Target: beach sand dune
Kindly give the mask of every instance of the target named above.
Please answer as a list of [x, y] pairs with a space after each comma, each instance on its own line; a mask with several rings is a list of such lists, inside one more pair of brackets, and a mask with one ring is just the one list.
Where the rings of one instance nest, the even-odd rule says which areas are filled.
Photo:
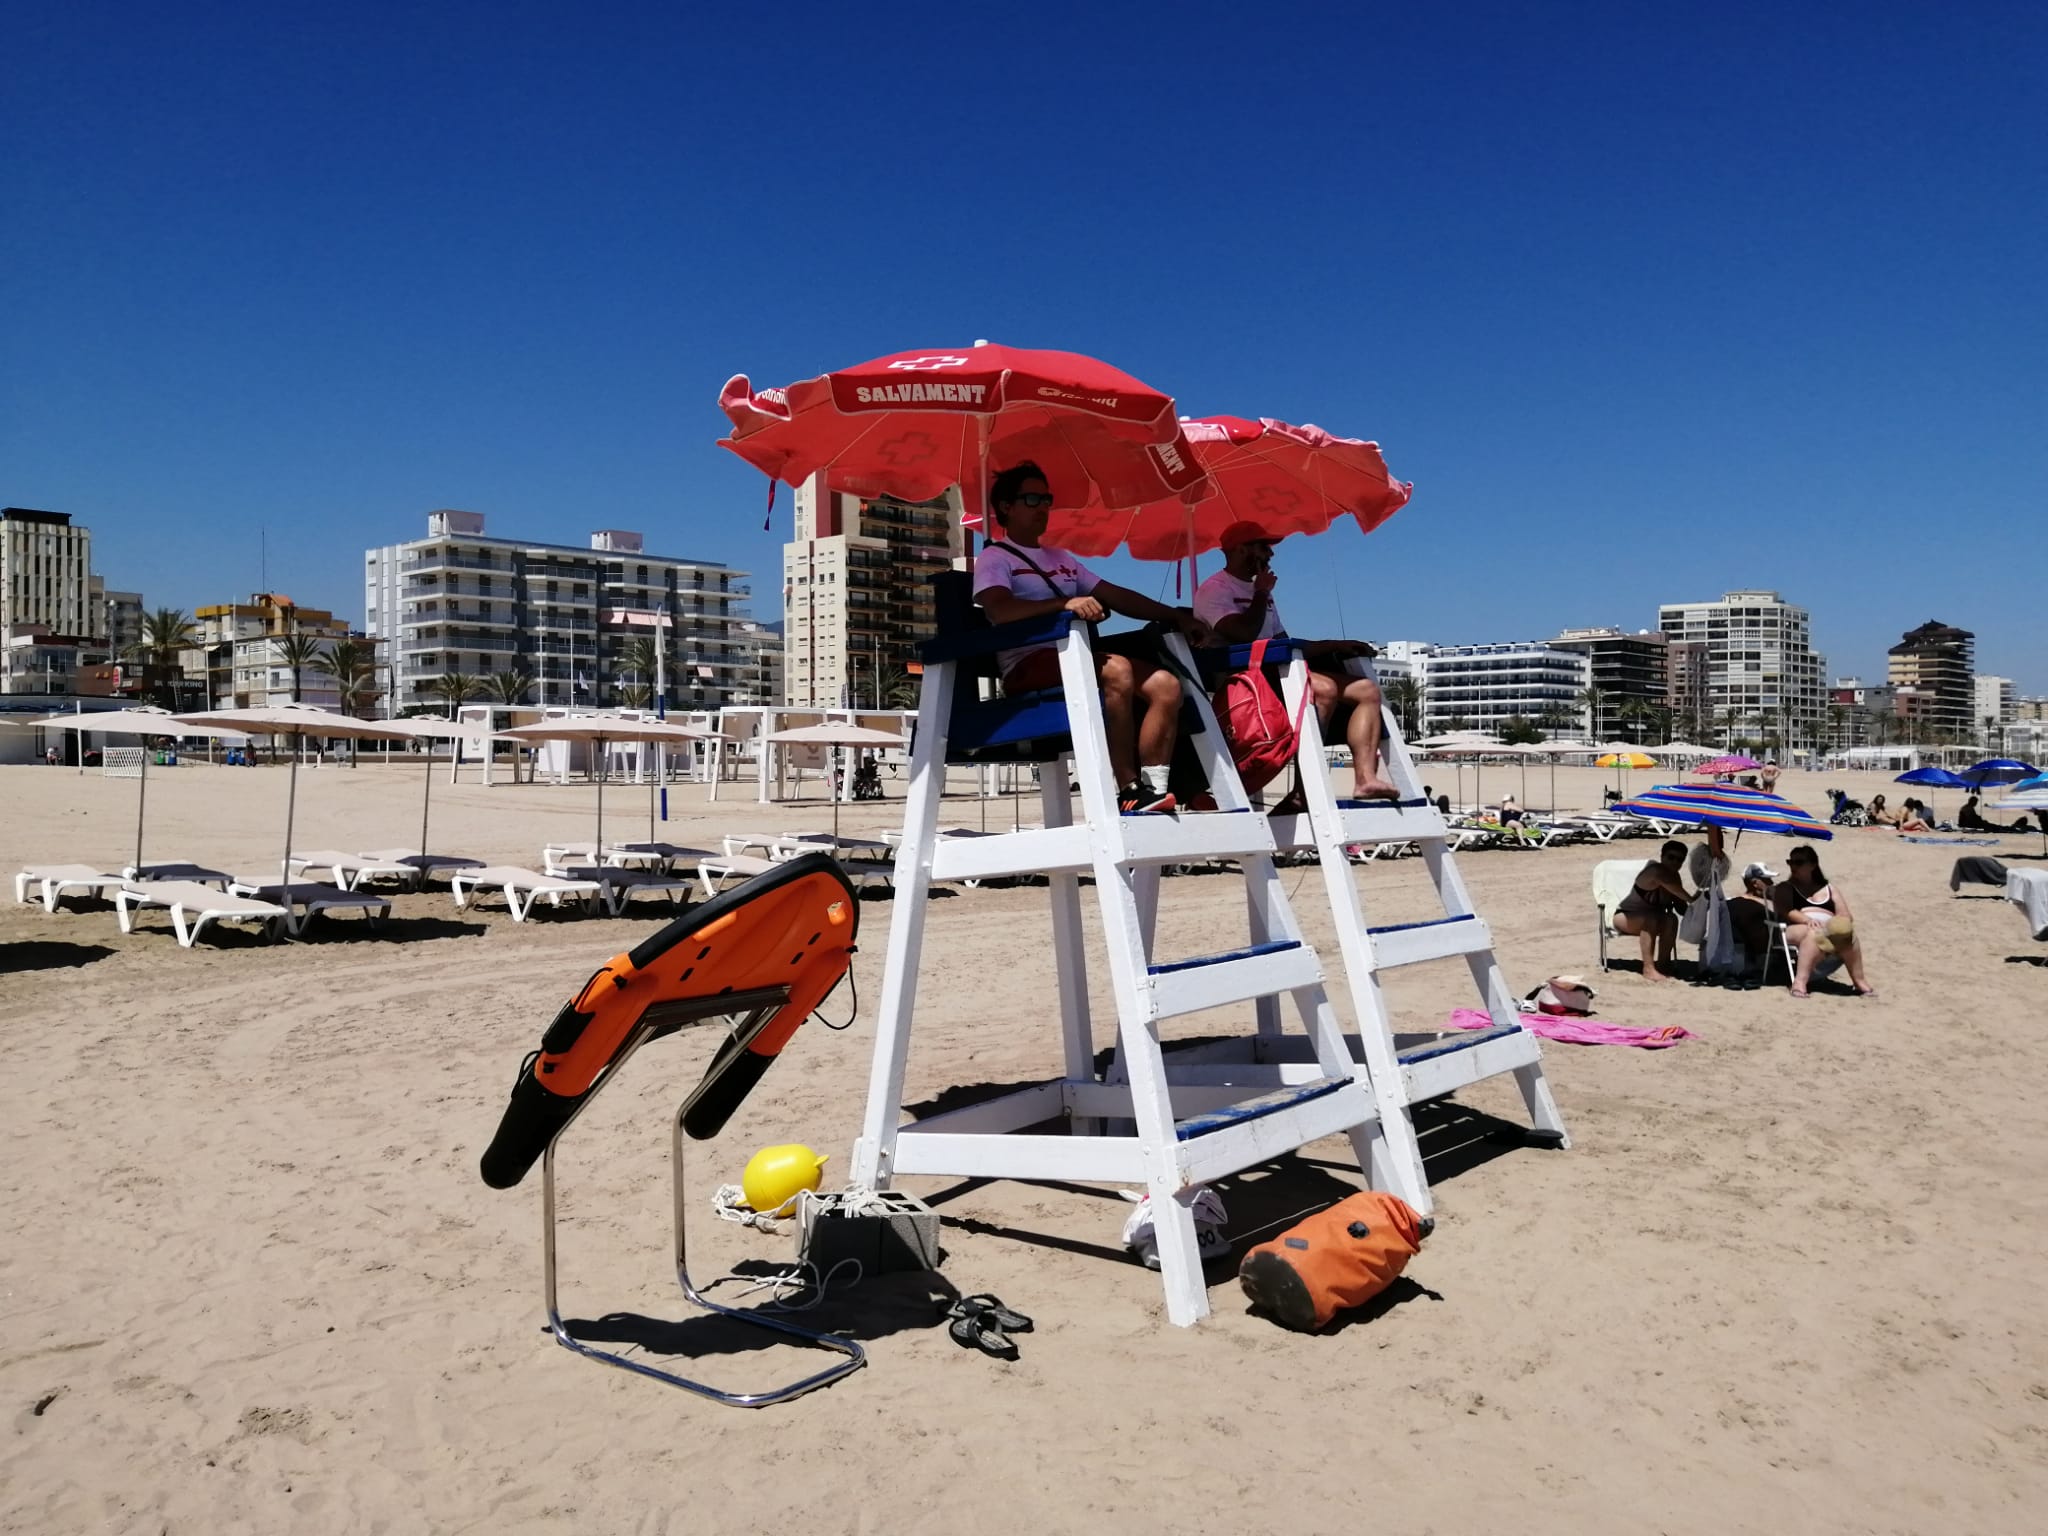
[[[2025, 856], [2038, 838], [1982, 851], [1910, 844], [1879, 831], [1844, 833], [1822, 855], [1854, 900], [1881, 1000], [1652, 986], [1623, 971], [1597, 982], [1602, 1017], [1698, 1032], [1668, 1052], [1550, 1047], [1546, 1063], [1576, 1144], [1566, 1153], [1520, 1148], [1513, 1090], [1489, 1083], [1419, 1116], [1440, 1199], [1441, 1227], [1382, 1308], [1325, 1336], [1297, 1337], [1247, 1313], [1227, 1263], [1212, 1270], [1214, 1316], [1192, 1331], [1165, 1326], [1157, 1280], [1117, 1250], [1126, 1204], [1112, 1190], [918, 1181], [944, 1213], [949, 1286], [998, 1294], [1038, 1320], [1012, 1365], [954, 1347], [921, 1280], [835, 1289], [817, 1315], [869, 1338], [871, 1368], [799, 1403], [748, 1415], [578, 1360], [548, 1340], [540, 1307], [538, 1183], [493, 1193], [475, 1170], [521, 1059], [590, 970], [661, 922], [456, 913], [444, 892], [403, 897], [382, 935], [336, 920], [314, 942], [266, 946], [234, 931], [184, 952], [158, 916], [127, 937], [96, 903], [0, 912], [9, 1070], [0, 1207], [0, 1529], [11, 1532], [1080, 1531], [2038, 1532], [2048, 1506], [2048, 1130], [2048, 969], [2005, 902], [1950, 897], [1945, 874], [1958, 851]], [[571, 1317], [685, 1314], [667, 1270], [667, 1115], [711, 1049], [707, 1033], [651, 1045], [564, 1144], [564, 1305]], [[909, 1090], [917, 1101], [1053, 1074], [1058, 1062], [1042, 889], [947, 893], [932, 903]], [[790, 1257], [790, 1242], [709, 1220], [707, 1198], [762, 1143], [807, 1141], [842, 1179], [864, 1094], [890, 900], [863, 903], [857, 1013], [843, 990], [779, 1061], [720, 1141], [692, 1147], [694, 1269], [701, 1279]], [[1516, 985], [1593, 966], [1590, 866], [1650, 844], [1462, 859]], [[261, 871], [282, 839], [284, 773], [190, 765], [151, 777], [149, 851]], [[40, 768], [6, 768], [0, 862], [120, 862], [132, 839], [134, 783]], [[587, 785], [437, 786], [435, 846], [534, 864], [543, 840], [590, 836]], [[368, 764], [301, 775], [298, 846], [386, 847], [415, 839], [419, 768]], [[1223, 1185], [1241, 1239], [1358, 1187], [1339, 1139]], [[754, 1387], [797, 1375], [808, 1360], [709, 1329], [614, 1323], [722, 1383]], [[1161, 951], [1195, 952], [1242, 924], [1241, 883], [1199, 874], [1166, 882]], [[827, 809], [705, 800], [695, 785], [673, 791], [672, 840], [824, 825]], [[1401, 1018], [1423, 1023], [1471, 1000], [1455, 963], [1398, 977]], [[1417, 860], [1360, 872], [1377, 921], [1426, 911]], [[1329, 937], [1313, 869], [1289, 877], [1314, 939]], [[644, 790], [606, 797], [619, 836], [644, 818]], [[1566, 803], [1595, 804], [1604, 774], [1564, 772]], [[894, 804], [846, 808], [849, 830], [894, 824]], [[1783, 859], [1783, 839], [1745, 839], [1737, 857]], [[1830, 781], [1794, 776], [1788, 788], [1813, 809]], [[1241, 1018], [1198, 1016], [1176, 1034], [1241, 1028]], [[1108, 1016], [1101, 954], [1090, 951], [1099, 1022]]]

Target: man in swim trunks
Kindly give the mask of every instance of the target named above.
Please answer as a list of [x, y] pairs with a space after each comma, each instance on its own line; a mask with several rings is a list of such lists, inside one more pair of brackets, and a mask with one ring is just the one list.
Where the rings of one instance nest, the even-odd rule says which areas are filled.
[[[1309, 667], [1310, 693], [1326, 742], [1334, 725], [1340, 724], [1351, 750], [1355, 799], [1398, 799], [1398, 790], [1380, 774], [1380, 748], [1383, 725], [1381, 689], [1371, 678], [1353, 676], [1342, 663], [1374, 654], [1371, 646], [1353, 640], [1298, 641]], [[1200, 584], [1194, 599], [1195, 613], [1223, 639], [1235, 645], [1288, 635], [1270, 595], [1277, 580], [1271, 562], [1277, 538], [1255, 522], [1242, 519], [1226, 528], [1221, 540], [1226, 566]]]

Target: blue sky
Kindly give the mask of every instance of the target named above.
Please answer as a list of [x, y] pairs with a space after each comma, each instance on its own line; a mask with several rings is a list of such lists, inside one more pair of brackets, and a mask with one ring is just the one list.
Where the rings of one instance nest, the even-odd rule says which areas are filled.
[[[1350, 634], [1454, 641], [1542, 637], [1569, 623], [1655, 624], [1655, 603], [1766, 585], [1809, 607], [1832, 673], [1882, 671], [1884, 645], [1929, 617], [1975, 629], [1981, 667], [2048, 692], [2048, 625], [2039, 596], [2048, 460], [2048, 13], [2037, 6], [1220, 7], [573, 7], [499, 4], [7, 8], [10, 140], [0, 170], [0, 498], [86, 522], [108, 582], [185, 608], [254, 591], [265, 529], [271, 586], [360, 621], [362, 548], [418, 534], [432, 507], [480, 509], [497, 532], [578, 542], [594, 526], [641, 528], [652, 547], [752, 568], [762, 615], [773, 616], [788, 498], [763, 533], [764, 482], [720, 449], [716, 389], [732, 371], [777, 384], [893, 350], [992, 339], [1095, 352], [1178, 397], [1186, 414], [1276, 415], [1378, 440], [1416, 498], [1381, 532], [1283, 548], [1281, 599], [1296, 632]], [[1115, 576], [1157, 590], [1161, 568], [1112, 565]]]

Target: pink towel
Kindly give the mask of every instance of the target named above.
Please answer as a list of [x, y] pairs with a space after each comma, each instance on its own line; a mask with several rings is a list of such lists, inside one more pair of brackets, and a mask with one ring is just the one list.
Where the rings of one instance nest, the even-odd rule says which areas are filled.
[[[1538, 1013], [1521, 1013], [1517, 1019], [1528, 1031], [1543, 1038], [1566, 1043], [1664, 1048], [1696, 1035], [1682, 1027], [1674, 1025], [1651, 1029], [1615, 1024], [1592, 1019]], [[1448, 1027], [1456, 1029], [1483, 1029], [1493, 1027], [1493, 1019], [1486, 1013], [1466, 1008], [1452, 1011]]]

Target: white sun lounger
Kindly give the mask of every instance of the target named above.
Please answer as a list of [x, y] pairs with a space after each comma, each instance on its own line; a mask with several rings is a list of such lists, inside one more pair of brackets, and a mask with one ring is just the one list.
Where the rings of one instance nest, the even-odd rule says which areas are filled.
[[549, 874], [560, 874], [569, 869], [595, 867], [603, 864], [615, 867], [646, 867], [659, 865], [665, 862], [664, 856], [658, 853], [632, 850], [623, 846], [609, 849], [602, 861], [595, 843], [547, 844], [543, 849], [543, 868]]
[[332, 874], [332, 885], [350, 891], [364, 881], [396, 876], [409, 881], [417, 877], [416, 868], [397, 860], [333, 850], [321, 850], [292, 856], [291, 862], [297, 873], [325, 870]]
[[655, 867], [688, 868], [702, 858], [715, 856], [714, 850], [659, 841], [647, 842], [631, 842], [608, 845], [604, 851], [604, 864], [615, 867], [633, 864], [653, 863]]
[[25, 867], [15, 875], [16, 902], [29, 902], [29, 888], [34, 885], [47, 912], [55, 912], [61, 896], [67, 891], [80, 891], [96, 894], [110, 893], [127, 883], [124, 877], [107, 874], [90, 866], [78, 865], [53, 865]]
[[180, 946], [190, 949], [209, 923], [217, 921], [255, 921], [264, 924], [266, 937], [274, 937], [288, 925], [291, 916], [285, 908], [270, 902], [225, 893], [208, 885], [192, 881], [130, 882], [113, 893], [121, 932], [132, 933], [135, 908], [153, 905], [167, 907]]
[[123, 873], [128, 881], [140, 883], [165, 883], [178, 882], [214, 885], [224, 892], [234, 877], [226, 872], [187, 862], [170, 862], [125, 867]]
[[413, 888], [417, 889], [422, 882], [436, 874], [485, 867], [485, 860], [466, 856], [447, 854], [424, 854], [410, 847], [367, 851], [359, 855], [362, 859], [388, 865], [400, 866], [409, 871]]
[[698, 861], [698, 876], [704, 896], [708, 899], [718, 894], [726, 880], [735, 877], [746, 879], [776, 868], [782, 861], [741, 853], [728, 853], [721, 856], [712, 856]]
[[665, 897], [678, 906], [685, 904], [699, 881], [689, 873], [672, 874], [653, 869], [628, 869], [615, 866], [572, 865], [559, 868], [555, 873], [563, 878], [590, 881], [601, 887], [601, 898], [610, 915], [621, 915], [635, 894], [645, 894]]
[[286, 932], [295, 937], [302, 935], [315, 918], [328, 911], [359, 911], [366, 922], [373, 924], [388, 916], [391, 908], [389, 899], [366, 892], [318, 882], [266, 883], [259, 881], [237, 881], [229, 887], [230, 893], [273, 903], [286, 910]]
[[559, 910], [564, 897], [573, 898], [587, 910], [592, 908], [604, 897], [604, 887], [597, 880], [568, 878], [512, 866], [490, 866], [479, 869], [453, 871], [449, 880], [457, 909], [467, 908], [482, 888], [501, 890], [513, 920], [523, 923], [540, 897], [545, 897]]

